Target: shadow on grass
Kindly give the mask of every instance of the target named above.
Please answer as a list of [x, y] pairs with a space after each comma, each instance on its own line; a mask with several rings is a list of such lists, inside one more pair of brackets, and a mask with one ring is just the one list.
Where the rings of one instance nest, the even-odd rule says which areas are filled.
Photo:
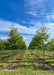
[[0, 68], [4, 66], [5, 65], [0, 65]]
[[22, 67], [26, 69], [38, 70], [38, 66], [36, 66], [34, 62], [30, 64], [30, 62], [28, 62], [28, 65], [24, 64], [21, 64], [20, 68], [21, 67]]
[[2, 63], [10, 63], [10, 61], [8, 60], [3, 60], [5, 61], [0, 61], [0, 65]]

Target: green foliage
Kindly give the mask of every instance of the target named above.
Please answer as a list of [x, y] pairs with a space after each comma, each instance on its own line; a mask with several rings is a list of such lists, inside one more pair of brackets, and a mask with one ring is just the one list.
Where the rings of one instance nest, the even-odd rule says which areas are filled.
[[0, 50], [4, 50], [5, 48], [5, 44], [4, 46], [5, 41], [0, 39]]
[[43, 45], [45, 45], [45, 43], [48, 39], [49, 38], [49, 34], [48, 31], [47, 33], [48, 29], [45, 25], [43, 21], [41, 27], [37, 30], [35, 35], [29, 45], [28, 49], [43, 49]]
[[8, 44], [10, 45], [8, 45], [9, 47], [9, 48], [14, 50], [15, 49], [26, 49], [26, 45], [24, 41], [23, 42], [23, 38], [17, 30], [18, 29], [13, 27], [15, 26], [12, 26], [10, 31], [9, 34]]
[[31, 41], [29, 46], [28, 49], [42, 49], [42, 48], [43, 41], [41, 35], [37, 34], [33, 37], [32, 41]]
[[9, 37], [6, 41], [0, 40], [0, 49], [11, 50], [16, 50], [21, 49], [22, 50], [27, 49], [25, 42], [24, 43], [23, 38], [18, 31], [16, 27], [15, 29], [14, 26], [12, 26], [10, 32], [9, 33]]
[[52, 38], [51, 41], [49, 41], [46, 45], [46, 49], [49, 50], [54, 50], [54, 38]]
[[38, 30], [37, 29], [36, 34], [42, 35], [41, 36], [43, 40], [43, 42], [48, 40], [49, 36], [49, 30], [48, 32], [49, 28], [46, 27], [43, 21], [42, 24]]

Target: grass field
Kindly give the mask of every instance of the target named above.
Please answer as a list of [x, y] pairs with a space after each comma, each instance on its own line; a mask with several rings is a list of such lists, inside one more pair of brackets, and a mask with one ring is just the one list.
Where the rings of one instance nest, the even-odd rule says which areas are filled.
[[[50, 64], [50, 65], [54, 66], [54, 52], [46, 51], [44, 53], [44, 60]], [[33, 51], [34, 54], [43, 59], [43, 52], [41, 51]]]
[[[54, 71], [53, 70], [49, 71], [45, 70], [40, 70], [38, 67], [38, 63], [36, 63], [28, 50], [27, 50], [23, 58], [23, 59], [20, 64], [20, 68], [19, 66], [18, 69], [10, 70], [4, 70], [6, 69], [2, 70], [0, 68], [0, 75], [48, 75], [49, 74], [50, 75], [54, 75]], [[22, 52], [18, 53], [15, 54], [17, 55], [14, 55], [6, 59], [1, 62], [0, 61], [0, 65], [3, 65], [4, 66], [8, 64], [8, 62], [10, 62], [17, 58], [21, 53], [22, 55]], [[36, 54], [35, 51], [34, 53]], [[37, 55], [39, 56], [38, 53]]]
[[[15, 51], [14, 52], [10, 51], [11, 52], [5, 55], [3, 55], [3, 57], [7, 56], [11, 54], [11, 56], [7, 58], [3, 59], [5, 60], [0, 60], [0, 68], [6, 65], [11, 62], [21, 54], [23, 52], [19, 52], [19, 53]], [[9, 51], [8, 50], [8, 52], [9, 52]], [[13, 53], [14, 53], [14, 54], [13, 55]]]

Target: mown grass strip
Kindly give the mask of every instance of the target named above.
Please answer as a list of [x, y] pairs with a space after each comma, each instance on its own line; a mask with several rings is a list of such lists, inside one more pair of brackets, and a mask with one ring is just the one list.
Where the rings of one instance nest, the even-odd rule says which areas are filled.
[[22, 52], [20, 53], [16, 53], [15, 55], [11, 56], [4, 60], [0, 61], [0, 68], [3, 67], [11, 62], [19, 56]]
[[23, 59], [21, 64], [21, 68], [27, 69], [36, 70], [38, 69], [37, 64], [33, 59], [29, 52], [27, 51]]
[[[33, 59], [28, 51], [26, 53], [22, 61], [22, 60], [21, 67], [12, 71], [9, 71], [9, 70], [0, 70], [0, 75], [54, 75], [54, 71], [44, 71], [44, 70], [39, 70], [36, 64], [33, 60]], [[30, 60], [34, 62], [30, 62]], [[28, 65], [26, 66], [26, 65]], [[25, 65], [24, 65], [25, 64]], [[30, 66], [29, 66], [30, 65]], [[22, 68], [21, 68], [22, 67]]]
[[[49, 58], [51, 57], [44, 56], [45, 61], [49, 63], [50, 65], [54, 66], [54, 59]], [[43, 55], [41, 55], [35, 52], [33, 52], [35, 55], [43, 59]]]

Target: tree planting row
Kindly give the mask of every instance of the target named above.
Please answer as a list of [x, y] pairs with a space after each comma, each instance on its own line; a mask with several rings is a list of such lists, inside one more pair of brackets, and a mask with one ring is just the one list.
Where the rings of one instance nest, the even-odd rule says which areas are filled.
[[11, 62], [11, 61], [15, 59], [22, 53], [24, 52], [20, 51], [22, 52], [14, 51], [16, 52], [12, 53], [12, 55], [8, 57], [3, 59], [3, 60], [0, 61], [0, 67], [2, 67], [7, 64]]
[[50, 57], [46, 55], [45, 55], [40, 51], [41, 52], [37, 51], [35, 52], [33, 51], [34, 54], [44, 60], [49, 64], [53, 66], [54, 66], [54, 59], [53, 59]]

